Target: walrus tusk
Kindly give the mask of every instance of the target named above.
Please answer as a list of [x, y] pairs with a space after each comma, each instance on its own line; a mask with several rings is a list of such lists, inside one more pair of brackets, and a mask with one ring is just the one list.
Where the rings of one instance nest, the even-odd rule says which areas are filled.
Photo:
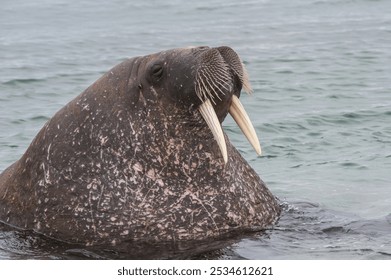
[[202, 116], [206, 122], [212, 133], [215, 139], [216, 140], [221, 152], [224, 160], [225, 165], [226, 164], [228, 160], [226, 143], [225, 140], [221, 125], [216, 114], [212, 105], [209, 99], [206, 99], [206, 101], [200, 105], [199, 110]]
[[229, 112], [251, 144], [254, 148], [258, 155], [261, 155], [261, 147], [257, 136], [254, 128], [245, 110], [242, 105], [237, 96], [233, 95], [232, 99], [232, 103], [229, 109]]

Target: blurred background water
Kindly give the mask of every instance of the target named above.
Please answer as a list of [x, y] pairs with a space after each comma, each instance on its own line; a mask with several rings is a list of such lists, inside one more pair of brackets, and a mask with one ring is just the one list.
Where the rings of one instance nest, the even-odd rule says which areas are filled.
[[[0, 172], [20, 157], [43, 125], [53, 114], [113, 66], [129, 57], [147, 54], [167, 49], [192, 45], [230, 46], [238, 52], [247, 66], [254, 92], [252, 96], [243, 95], [241, 99], [259, 135], [263, 149], [263, 156], [258, 158], [232, 120], [227, 118], [224, 127], [231, 140], [271, 189], [286, 205], [282, 218], [276, 228], [265, 235], [246, 238], [227, 246], [217, 258], [325, 259], [391, 258], [391, 1], [349, 0], [250, 0], [246, 1], [220, 0], [183, 1], [175, 0], [162, 1], [38, 0], [2, 0], [0, 10]], [[67, 255], [61, 249], [54, 251], [38, 249], [12, 231], [4, 230], [0, 234], [0, 258], [60, 258]]]

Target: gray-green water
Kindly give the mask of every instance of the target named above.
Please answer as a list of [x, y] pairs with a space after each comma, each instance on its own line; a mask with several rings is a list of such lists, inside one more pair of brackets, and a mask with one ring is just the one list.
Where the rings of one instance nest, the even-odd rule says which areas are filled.
[[[227, 247], [216, 258], [324, 259], [391, 258], [391, 0], [335, 0], [187, 1], [157, 1], [35, 0], [31, 1], [3, 0], [0, 7], [0, 172], [22, 155], [38, 131], [53, 114], [113, 66], [126, 58], [172, 48], [193, 45], [229, 45], [239, 53], [247, 66], [254, 91], [253, 96], [243, 96], [242, 101], [256, 128], [263, 147], [263, 157], [257, 157], [232, 120], [227, 119], [224, 124], [230, 138], [271, 189], [287, 206], [278, 225], [266, 235], [244, 238]], [[35, 240], [5, 228], [0, 234], [0, 258], [56, 258], [69, 257], [69, 250], [51, 246], [37, 246]], [[85, 257], [95, 257], [82, 250], [80, 254]]]

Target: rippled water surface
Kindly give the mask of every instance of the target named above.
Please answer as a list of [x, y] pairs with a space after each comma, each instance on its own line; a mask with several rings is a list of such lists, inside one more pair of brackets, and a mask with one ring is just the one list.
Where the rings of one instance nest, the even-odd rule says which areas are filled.
[[[348, 0], [210, 1], [129, 1], [5, 0], [0, 9], [0, 172], [20, 157], [44, 123], [58, 110], [113, 66], [128, 57], [147, 54], [165, 49], [193, 45], [229, 45], [239, 53], [247, 66], [254, 93], [241, 99], [253, 122], [263, 145], [263, 156], [258, 159], [231, 119], [227, 119], [224, 124], [231, 140], [286, 207], [276, 228], [264, 233], [222, 243], [214, 242], [210, 248], [224, 248], [210, 253], [194, 252], [181, 245], [177, 248], [152, 248], [137, 257], [173, 258], [326, 259], [391, 259], [391, 1]], [[0, 231], [0, 258], [130, 258], [127, 249], [73, 248], [1, 226]], [[132, 249], [138, 246], [128, 244]]]

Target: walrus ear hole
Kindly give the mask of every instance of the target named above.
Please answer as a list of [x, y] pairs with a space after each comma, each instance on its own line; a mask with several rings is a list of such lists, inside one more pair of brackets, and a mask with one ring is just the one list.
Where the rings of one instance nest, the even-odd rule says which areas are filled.
[[156, 78], [160, 79], [161, 78], [163, 73], [163, 69], [162, 65], [158, 64], [154, 64], [156, 65], [153, 65], [151, 71], [152, 69], [152, 75]]

